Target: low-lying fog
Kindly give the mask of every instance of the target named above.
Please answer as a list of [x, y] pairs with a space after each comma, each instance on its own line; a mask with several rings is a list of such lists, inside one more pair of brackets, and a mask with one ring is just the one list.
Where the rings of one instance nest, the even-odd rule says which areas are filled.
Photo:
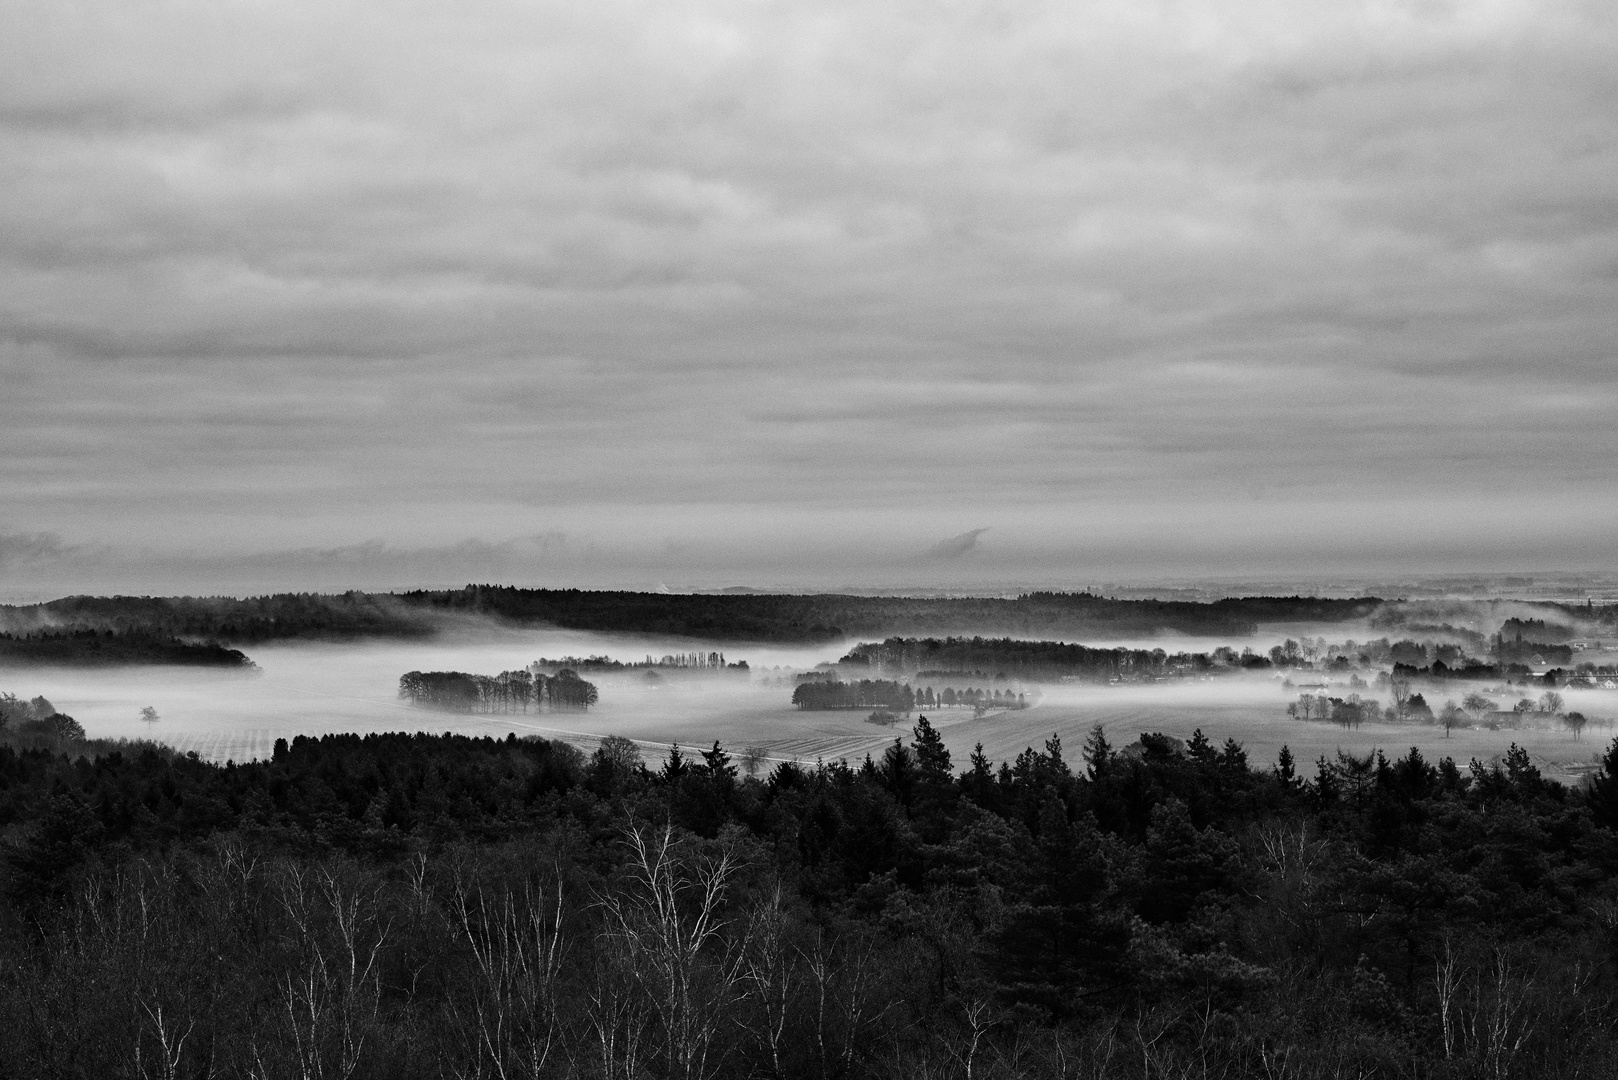
[[[276, 739], [339, 732], [421, 731], [559, 737], [587, 748], [600, 736], [618, 734], [641, 742], [650, 760], [675, 740], [688, 748], [720, 741], [735, 752], [758, 746], [777, 759], [859, 758], [909, 730], [908, 722], [886, 727], [866, 722], [867, 711], [803, 712], [790, 706], [791, 685], [762, 686], [774, 666], [799, 670], [841, 657], [854, 642], [805, 647], [725, 646], [726, 660], [749, 662], [753, 675], [646, 679], [643, 674], [584, 673], [600, 690], [600, 702], [586, 713], [471, 715], [417, 709], [397, 699], [398, 677], [410, 670], [458, 670], [486, 674], [520, 668], [541, 657], [604, 655], [627, 662], [664, 654], [717, 649], [709, 642], [557, 631], [488, 630], [429, 641], [259, 645], [247, 650], [261, 670], [256, 675], [172, 667], [0, 669], [0, 690], [28, 698], [43, 694], [97, 738], [151, 738], [218, 762], [268, 756]], [[1046, 685], [1033, 708], [974, 717], [969, 709], [928, 710], [961, 767], [977, 741], [996, 762], [1058, 734], [1074, 764], [1089, 727], [1102, 722], [1115, 746], [1126, 746], [1146, 730], [1186, 737], [1199, 726], [1216, 743], [1232, 737], [1245, 746], [1253, 764], [1271, 764], [1283, 742], [1310, 776], [1316, 756], [1381, 748], [1394, 756], [1415, 745], [1431, 756], [1495, 759], [1514, 741], [1526, 747], [1547, 775], [1574, 777], [1612, 739], [1611, 717], [1618, 715], [1618, 691], [1564, 689], [1567, 705], [1592, 718], [1580, 742], [1562, 728], [1493, 731], [1460, 729], [1448, 740], [1436, 726], [1368, 722], [1355, 730], [1287, 717], [1286, 706], [1300, 691], [1281, 687], [1281, 674], [1267, 672], [1197, 681], [1112, 686]], [[1204, 652], [1226, 644], [1262, 653], [1288, 636], [1371, 637], [1367, 627], [1289, 626], [1242, 641], [1173, 637], [1085, 643]], [[1434, 708], [1477, 687], [1455, 684], [1426, 694]], [[161, 718], [151, 724], [140, 719], [147, 705]]]
[[[342, 644], [306, 643], [263, 644], [245, 648], [260, 670], [254, 673], [170, 666], [0, 668], [0, 690], [28, 698], [42, 694], [96, 738], [151, 738], [217, 761], [268, 756], [276, 739], [336, 732], [424, 731], [503, 735], [508, 732], [563, 737], [619, 733], [629, 723], [666, 743], [705, 716], [728, 719], [784, 706], [790, 691], [752, 687], [747, 678], [666, 679], [654, 689], [643, 677], [587, 674], [601, 689], [601, 702], [587, 712], [481, 716], [417, 709], [397, 699], [399, 677], [410, 670], [456, 670], [487, 674], [524, 667], [537, 659], [604, 654], [624, 662], [688, 651], [714, 651], [713, 644], [676, 640], [551, 631], [490, 630], [483, 633], [459, 633], [428, 641], [372, 641]], [[753, 666], [806, 668], [841, 655], [842, 647], [764, 647], [725, 651], [728, 661], [747, 659]], [[139, 715], [149, 705], [161, 718], [150, 724]]]

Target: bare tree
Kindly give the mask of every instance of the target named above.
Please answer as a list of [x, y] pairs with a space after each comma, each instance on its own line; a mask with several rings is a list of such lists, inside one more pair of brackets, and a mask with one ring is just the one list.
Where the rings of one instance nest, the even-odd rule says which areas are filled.
[[991, 997], [984, 993], [971, 994], [960, 1004], [966, 1025], [964, 1048], [956, 1054], [963, 1065], [965, 1080], [973, 1080], [976, 1062], [986, 1037], [998, 1020]]
[[[284, 871], [278, 898], [295, 934], [294, 945], [302, 955], [299, 965], [281, 978], [281, 1001], [293, 1043], [292, 1068], [297, 1080], [348, 1080], [358, 1068], [380, 1005], [379, 960], [392, 926], [381, 921], [375, 896], [343, 880], [330, 866], [311, 872], [293, 865]], [[258, 1075], [269, 1076], [263, 1057], [254, 1049]]]
[[1480, 723], [1485, 715], [1495, 710], [1495, 703], [1489, 698], [1478, 692], [1473, 692], [1466, 695], [1461, 703], [1461, 708], [1472, 717], [1474, 723]]
[[792, 999], [797, 987], [800, 958], [786, 941], [786, 918], [781, 884], [778, 880], [767, 898], [756, 906], [750, 917], [743, 966], [743, 974], [752, 1010], [742, 1024], [762, 1045], [769, 1056], [773, 1076], [784, 1077], [781, 1052]]
[[1459, 1004], [1459, 997], [1462, 987], [1462, 974], [1450, 940], [1445, 936], [1443, 955], [1435, 961], [1435, 988], [1439, 1009], [1440, 1028], [1445, 1060], [1453, 1060], [1456, 1054], [1461, 1020]]
[[595, 1044], [601, 1080], [640, 1080], [645, 1074], [644, 1062], [650, 1016], [644, 997], [636, 992], [633, 975], [621, 965], [605, 962], [597, 965], [594, 984], [584, 1001], [585, 1022]]
[[1533, 1030], [1534, 1018], [1528, 1007], [1529, 996], [1534, 982], [1520, 973], [1504, 950], [1496, 949], [1488, 976], [1476, 980], [1470, 1030], [1475, 1054], [1479, 1059], [1482, 1075], [1498, 1080], [1503, 1080], [1511, 1074], [1513, 1061], [1522, 1050]]
[[659, 834], [627, 829], [625, 839], [631, 853], [629, 888], [600, 898], [607, 922], [606, 936], [645, 993], [651, 1010], [659, 1019], [667, 1074], [680, 1080], [704, 1080], [718, 1065], [711, 1059], [716, 1039], [742, 989], [745, 942], [725, 933], [728, 924], [721, 917], [729, 883], [740, 866], [733, 848], [723, 844], [716, 855], [688, 857], [680, 849], [669, 826]]
[[606, 767], [615, 773], [628, 774], [639, 769], [643, 763], [643, 756], [638, 744], [624, 736], [609, 735], [602, 738], [591, 758], [591, 766]]
[[[194, 1019], [181, 1025], [179, 1021], [165, 1017], [161, 1003], [154, 1005], [142, 999], [139, 1003], [143, 1016], [142, 1029], [137, 1035], [134, 1053], [136, 1075], [143, 1078], [153, 1077], [157, 1080], [178, 1080], [185, 1044], [195, 1027]], [[150, 1064], [145, 1049], [150, 1031], [150, 1041], [156, 1044]], [[207, 1076], [215, 1075], [214, 1070], [209, 1068]]]
[[480, 888], [457, 880], [451, 905], [459, 928], [473, 955], [479, 978], [471, 1030], [475, 1031], [474, 1075], [489, 1074], [502, 1080], [518, 1077], [542, 1077], [560, 1042], [558, 983], [564, 953], [562, 888], [559, 874], [552, 899], [530, 886], [520, 897], [509, 889], [491, 898]]
[[1409, 700], [1412, 692], [1409, 678], [1403, 675], [1396, 674], [1390, 678], [1389, 686], [1395, 717], [1400, 720], [1405, 719]]
[[852, 1069], [856, 1048], [862, 1032], [902, 1002], [892, 998], [879, 1009], [873, 1009], [874, 969], [869, 947], [858, 947], [849, 955], [836, 939], [829, 940], [817, 932], [813, 945], [802, 953], [812, 985], [816, 1058], [821, 1080], [848, 1074]]

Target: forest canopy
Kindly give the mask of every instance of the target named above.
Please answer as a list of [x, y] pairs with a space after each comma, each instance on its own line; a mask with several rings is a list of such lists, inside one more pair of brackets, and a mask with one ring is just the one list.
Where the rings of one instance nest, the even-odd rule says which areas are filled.
[[1250, 762], [1240, 744], [1145, 733], [1121, 748], [1096, 728], [1074, 761], [1056, 738], [997, 767], [976, 752], [960, 767], [924, 717], [909, 738], [860, 763], [737, 762], [720, 744], [647, 766], [637, 746], [614, 736], [589, 754], [551, 740], [391, 734], [279, 740], [271, 760], [219, 766], [150, 745], [76, 755], [0, 745], [0, 1013], [0, 1075], [135, 1075], [164, 1052], [169, 1075], [346, 1075], [354, 1080], [483, 1075], [696, 1076], [727, 1080], [764, 1076], [890, 1080], [918, 1075], [1152, 1080], [1164, 1076], [1605, 1077], [1618, 1057], [1618, 947], [1609, 913], [1618, 897], [1618, 741], [1583, 792], [1544, 780], [1523, 751], [1463, 767], [1419, 754], [1322, 757], [1305, 776], [1285, 749], [1274, 764]]

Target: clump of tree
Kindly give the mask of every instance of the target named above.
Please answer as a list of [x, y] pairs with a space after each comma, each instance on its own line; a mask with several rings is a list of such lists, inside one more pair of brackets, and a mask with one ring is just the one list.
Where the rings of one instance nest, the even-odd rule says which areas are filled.
[[801, 683], [794, 690], [790, 701], [801, 710], [879, 709], [906, 714], [914, 711], [916, 704], [915, 692], [909, 685], [890, 680], [874, 680], [842, 681], [834, 678]]
[[653, 675], [660, 670], [703, 672], [723, 672], [729, 674], [749, 674], [750, 667], [747, 661], [728, 662], [722, 651], [701, 652], [693, 651], [679, 654], [668, 654], [655, 658], [649, 654], [641, 661], [620, 661], [604, 655], [593, 655], [585, 657], [565, 656], [557, 659], [541, 658], [531, 664], [528, 669], [536, 674], [550, 674], [566, 669], [581, 671], [617, 673], [643, 671]]
[[1347, 729], [1357, 729], [1367, 719], [1375, 721], [1381, 718], [1380, 707], [1374, 699], [1363, 699], [1358, 693], [1351, 693], [1343, 697], [1304, 693], [1297, 700], [1288, 704], [1286, 713], [1292, 718], [1305, 720], [1318, 719], [1335, 723]]
[[1485, 717], [1496, 710], [1496, 706], [1493, 700], [1480, 693], [1474, 692], [1466, 695], [1459, 706], [1475, 724], [1481, 723]]
[[1527, 637], [1520, 630], [1512, 637], [1503, 631], [1495, 636], [1493, 649], [1497, 663], [1568, 665], [1572, 662], [1573, 651], [1570, 645], [1554, 643]]
[[1288, 715], [1296, 719], [1309, 720], [1317, 717], [1325, 719], [1329, 712], [1329, 699], [1324, 695], [1305, 693], [1300, 695], [1296, 701], [1289, 703], [1286, 710]]
[[42, 694], [30, 700], [24, 700], [11, 693], [0, 693], [0, 733], [23, 737], [25, 741], [31, 736], [35, 742], [42, 739], [49, 743], [81, 743], [87, 738], [83, 727], [72, 717], [59, 711]]
[[1569, 642], [1579, 636], [1574, 626], [1548, 621], [1542, 618], [1528, 618], [1511, 617], [1504, 620], [1499, 628], [1498, 635], [1501, 640], [1524, 641], [1534, 644], [1561, 644]]
[[949, 708], [954, 707], [973, 708], [977, 710], [1000, 709], [1022, 709], [1028, 707], [1026, 694], [1007, 689], [989, 689], [970, 687], [961, 688], [947, 687], [939, 690], [927, 685], [916, 691], [917, 707], [928, 708]]
[[399, 696], [417, 706], [457, 712], [482, 713], [526, 713], [530, 711], [560, 710], [575, 711], [587, 709], [599, 699], [596, 685], [580, 678], [572, 669], [563, 668], [554, 675], [535, 674], [526, 669], [502, 672], [494, 677], [454, 671], [442, 672], [412, 671], [400, 677]]
[[1429, 680], [1447, 680], [1492, 681], [1517, 672], [1507, 666], [1491, 664], [1466, 657], [1461, 657], [1449, 663], [1441, 659], [1436, 659], [1429, 665], [1412, 664], [1399, 660], [1394, 661], [1393, 672], [1406, 678], [1417, 678]]

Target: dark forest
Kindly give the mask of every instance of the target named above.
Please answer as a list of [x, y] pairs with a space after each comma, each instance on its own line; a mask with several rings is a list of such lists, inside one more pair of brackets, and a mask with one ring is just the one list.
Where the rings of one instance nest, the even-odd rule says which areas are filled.
[[79, 665], [156, 664], [252, 669], [255, 665], [243, 652], [214, 641], [188, 641], [142, 628], [122, 630], [82, 628], [71, 630], [42, 630], [19, 634], [0, 633], [0, 664], [19, 666], [69, 663]]
[[459, 590], [394, 594], [282, 594], [244, 599], [225, 597], [70, 597], [36, 605], [0, 606], [0, 626], [14, 641], [53, 634], [50, 662], [95, 661], [108, 650], [107, 631], [119, 639], [129, 661], [169, 662], [161, 651], [185, 644], [249, 645], [272, 641], [429, 637], [451, 618], [473, 616], [515, 625], [673, 636], [712, 641], [768, 643], [817, 643], [848, 637], [899, 634], [988, 633], [1025, 636], [1148, 635], [1164, 631], [1203, 635], [1248, 636], [1264, 621], [1285, 619], [1330, 622], [1362, 617], [1383, 603], [1376, 599], [1336, 600], [1302, 597], [1228, 599], [1210, 603], [1110, 599], [1086, 593], [1032, 593], [1014, 598], [919, 598], [836, 595], [672, 594], [470, 586]]
[[1496, 764], [1386, 756], [1250, 763], [1240, 746], [1146, 734], [1118, 748], [1098, 729], [1076, 755], [1054, 741], [996, 769], [979, 755], [957, 764], [925, 719], [912, 738], [860, 763], [735, 763], [721, 746], [644, 766], [633, 743], [608, 737], [591, 756], [555, 741], [422, 735], [332, 736], [278, 743], [271, 761], [216, 766], [155, 747], [0, 739], [1, 1010], [0, 1076], [670, 1077], [1610, 1077], [1618, 1051], [1618, 742], [1586, 791], [1545, 781], [1518, 750]]

